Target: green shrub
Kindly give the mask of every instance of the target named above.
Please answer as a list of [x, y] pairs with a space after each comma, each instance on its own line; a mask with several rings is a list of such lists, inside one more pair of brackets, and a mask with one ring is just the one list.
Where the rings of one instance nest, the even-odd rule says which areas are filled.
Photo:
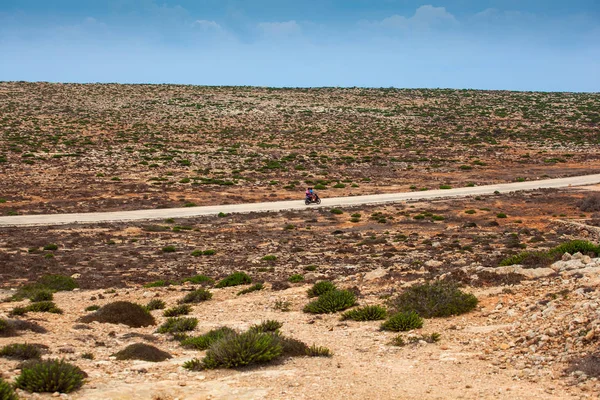
[[0, 377], [0, 399], [5, 400], [18, 400], [18, 397], [15, 392], [13, 388], [10, 384], [6, 382]]
[[212, 293], [205, 289], [201, 288], [186, 294], [183, 299], [180, 300], [180, 303], [186, 304], [195, 303], [199, 303], [208, 300], [212, 298]]
[[273, 334], [249, 330], [249, 331], [236, 335], [228, 335], [212, 344], [207, 351], [206, 355], [202, 361], [204, 369], [229, 368], [235, 368], [250, 365], [266, 363], [278, 358], [283, 354], [283, 348], [277, 336]]
[[44, 246], [43, 249], [47, 251], [54, 251], [58, 250], [58, 245], [52, 243]]
[[69, 393], [81, 387], [85, 374], [81, 369], [63, 360], [45, 360], [43, 361], [33, 361], [24, 363], [21, 370], [21, 374], [17, 378], [14, 386], [30, 392]]
[[496, 216], [496, 217], [501, 219], [506, 218], [507, 218], [507, 215], [504, 213], [498, 213]]
[[156, 324], [154, 317], [149, 312], [146, 308], [138, 304], [125, 301], [119, 301], [110, 303], [102, 307], [94, 313], [84, 316], [78, 320], [81, 322], [88, 323], [96, 321], [103, 323], [124, 324], [135, 328], [148, 326]]
[[189, 317], [178, 317], [176, 318], [168, 318], [167, 321], [160, 326], [157, 331], [159, 333], [175, 333], [180, 332], [193, 331], [196, 327], [198, 323], [197, 318]]
[[312, 346], [307, 348], [306, 352], [306, 356], [307, 355], [311, 357], [330, 357], [333, 355], [329, 349], [325, 347], [319, 346], [317, 346], [313, 344]]
[[32, 344], [20, 344], [16, 343], [4, 346], [0, 351], [0, 356], [7, 358], [20, 360], [39, 359], [41, 356], [40, 347]]
[[292, 283], [298, 283], [304, 281], [304, 276], [300, 274], [294, 274], [288, 278], [288, 281]]
[[263, 259], [261, 260], [266, 261], [275, 261], [277, 260], [277, 256], [273, 255], [267, 255], [261, 258]]
[[344, 313], [341, 317], [342, 320], [366, 321], [381, 320], [385, 319], [387, 315], [386, 309], [380, 306], [376, 305], [370, 305], [351, 310]]
[[415, 329], [421, 328], [423, 324], [423, 320], [416, 312], [412, 311], [406, 312], [400, 312], [393, 315], [381, 325], [381, 330], [400, 331], [407, 331]]
[[600, 246], [597, 246], [590, 242], [582, 240], [571, 240], [573, 241], [566, 242], [559, 245], [549, 251], [550, 255], [556, 255], [561, 256], [565, 253], [574, 254], [578, 252], [585, 254], [592, 254], [596, 256], [600, 255]]
[[336, 215], [340, 215], [344, 213], [343, 210], [342, 210], [338, 208], [334, 208], [330, 210], [331, 213]]
[[306, 271], [311, 271], [311, 272], [316, 270], [317, 268], [317, 266], [315, 265], [309, 265], [302, 268]]
[[192, 309], [190, 305], [186, 304], [181, 305], [177, 306], [171, 308], [164, 311], [163, 314], [166, 317], [174, 317], [182, 315], [186, 315], [190, 313]]
[[92, 312], [97, 310], [101, 307], [98, 305], [92, 305], [87, 307], [86, 306], [85, 311], [90, 312]]
[[42, 334], [47, 332], [47, 330], [35, 322], [15, 319], [16, 320], [6, 320], [0, 318], [0, 337], [10, 337], [15, 336], [21, 331], [29, 331]]
[[170, 354], [159, 349], [154, 346], [142, 343], [137, 343], [128, 346], [124, 349], [114, 354], [117, 360], [140, 360], [152, 362], [160, 362], [172, 358]]
[[456, 285], [448, 282], [436, 281], [438, 282], [412, 286], [407, 289], [394, 300], [392, 304], [398, 311], [405, 312], [414, 311], [424, 318], [443, 317], [462, 314], [473, 310], [477, 304], [477, 299], [474, 295], [462, 292]]
[[226, 327], [219, 327], [221, 328], [214, 329], [202, 335], [195, 337], [188, 337], [181, 341], [181, 345], [184, 347], [199, 350], [205, 350], [209, 348], [211, 344], [216, 341], [221, 339], [227, 335], [233, 335], [237, 333], [230, 328]]
[[54, 275], [45, 275], [40, 278], [38, 282], [43, 287], [55, 292], [60, 291], [71, 291], [78, 287], [77, 283], [72, 277], [66, 276], [56, 274]]
[[280, 322], [275, 320], [267, 320], [265, 321], [264, 321], [259, 324], [251, 326], [250, 329], [251, 330], [262, 332], [275, 332], [279, 330], [283, 325], [284, 324]]
[[204, 275], [197, 275], [183, 279], [182, 283], [183, 282], [189, 282], [195, 284], [203, 284], [205, 283], [210, 284], [214, 283], [214, 279]]
[[15, 307], [9, 314], [17, 316], [26, 314], [28, 312], [45, 312], [58, 314], [62, 314], [64, 311], [57, 307], [56, 304], [50, 301], [43, 301], [39, 302], [32, 303], [25, 307]]
[[31, 302], [52, 301], [53, 299], [53, 293], [49, 290], [45, 290], [43, 289], [33, 293], [32, 294], [30, 298]]
[[337, 289], [335, 285], [331, 282], [329, 281], [318, 281], [307, 291], [309, 299], [311, 297], [317, 297], [329, 291], [335, 290]]
[[331, 290], [319, 296], [317, 300], [311, 302], [304, 307], [304, 312], [313, 313], [332, 313], [344, 310], [355, 305], [356, 303], [356, 298], [352, 292], [345, 290]]
[[238, 296], [241, 295], [247, 294], [252, 292], [261, 290], [264, 288], [264, 284], [262, 283], [258, 283], [254, 285], [253, 285], [248, 288], [241, 291], [237, 293]]
[[4, 337], [11, 336], [13, 335], [15, 330], [14, 329], [5, 319], [0, 318], [0, 337]]
[[441, 189], [448, 190], [446, 189], [451, 189], [453, 188], [449, 185], [440, 185], [439, 188]]
[[242, 285], [247, 284], [251, 284], [252, 280], [250, 276], [243, 272], [235, 272], [218, 282], [215, 287], [218, 288], [228, 287]]
[[144, 284], [144, 288], [163, 287], [169, 286], [171, 283], [171, 282], [164, 280], [158, 280], [156, 281], [155, 281]]
[[166, 253], [170, 253], [175, 252], [177, 251], [176, 247], [172, 245], [170, 245], [162, 248], [162, 252]]
[[522, 252], [518, 254], [514, 255], [502, 260], [499, 265], [501, 266], [522, 265], [529, 267], [533, 267], [537, 268], [541, 267], [545, 267], [551, 264], [556, 261], [556, 257], [554, 257], [548, 253], [539, 251], [541, 252]]
[[163, 300], [159, 299], [151, 299], [145, 307], [148, 311], [163, 309], [166, 307], [166, 304]]

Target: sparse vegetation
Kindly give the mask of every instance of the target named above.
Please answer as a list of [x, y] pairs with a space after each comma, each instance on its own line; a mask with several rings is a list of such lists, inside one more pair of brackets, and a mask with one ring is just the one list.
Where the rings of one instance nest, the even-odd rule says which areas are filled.
[[10, 344], [5, 346], [0, 349], [0, 356], [7, 358], [20, 360], [39, 359], [41, 355], [40, 347], [33, 344], [23, 343], [25, 344], [16, 343], [14, 344]]
[[184, 315], [186, 315], [190, 313], [192, 309], [188, 304], [183, 304], [181, 305], [172, 307], [164, 311], [163, 314], [166, 317], [174, 317]]
[[198, 303], [212, 299], [212, 293], [205, 289], [201, 288], [188, 293], [180, 301], [181, 303], [186, 304], [194, 303]]

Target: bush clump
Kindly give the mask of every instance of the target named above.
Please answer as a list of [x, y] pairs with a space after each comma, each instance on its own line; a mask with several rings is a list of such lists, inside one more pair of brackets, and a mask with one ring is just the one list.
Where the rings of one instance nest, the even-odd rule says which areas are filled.
[[573, 240], [561, 244], [555, 247], [549, 251], [549, 254], [559, 256], [561, 256], [565, 253], [574, 254], [578, 252], [585, 254], [591, 254], [592, 256], [596, 256], [600, 255], [600, 247], [588, 241], [582, 240]]
[[[44, 275], [35, 283], [25, 285], [20, 288], [15, 295], [12, 296], [12, 299], [18, 301], [27, 298], [32, 298], [36, 296], [49, 297], [45, 292], [71, 291], [79, 286], [73, 278], [68, 276], [53, 274], [55, 275]], [[45, 294], [40, 294], [41, 291]]]
[[253, 364], [260, 364], [269, 362], [279, 357], [283, 354], [283, 347], [276, 335], [257, 331], [250, 330], [236, 335], [228, 335], [212, 344], [208, 350], [202, 362], [205, 369], [228, 368], [233, 368], [245, 366]]
[[81, 387], [86, 374], [78, 367], [62, 360], [37, 360], [24, 363], [21, 370], [21, 374], [17, 378], [15, 382], [15, 387], [31, 392], [47, 392], [52, 393], [56, 392], [65, 393], [69, 393]]
[[397, 331], [407, 331], [415, 329], [421, 328], [423, 324], [423, 320], [416, 312], [412, 311], [406, 312], [400, 312], [393, 315], [381, 325], [381, 330]]
[[328, 281], [319, 281], [321, 282], [317, 282], [307, 291], [309, 299], [311, 297], [317, 297], [329, 291], [332, 291], [337, 289], [335, 285], [332, 282]]
[[243, 272], [234, 272], [234, 273], [226, 277], [217, 283], [215, 287], [217, 288], [221, 288], [242, 285], [247, 284], [251, 284], [252, 280], [250, 276]]
[[182, 305], [172, 307], [164, 311], [163, 314], [166, 317], [174, 317], [182, 315], [186, 315], [190, 313], [192, 309], [190, 305], [186, 304], [182, 304]]
[[4, 346], [0, 351], [0, 356], [11, 359], [23, 360], [38, 359], [41, 357], [41, 352], [39, 347], [33, 344], [23, 343], [25, 344], [16, 343]]
[[191, 331], [195, 329], [198, 323], [197, 318], [189, 317], [178, 317], [176, 318], [168, 318], [167, 321], [160, 326], [157, 331], [159, 333], [178, 333], [182, 332]]
[[15, 392], [12, 386], [1, 378], [0, 379], [0, 399], [5, 400], [18, 400], [18, 397]]
[[84, 316], [79, 319], [80, 322], [89, 323], [93, 321], [97, 321], [103, 323], [124, 324], [135, 328], [156, 325], [156, 322], [154, 318], [145, 307], [135, 303], [124, 301], [119, 301], [107, 304], [91, 314]]
[[189, 282], [195, 284], [213, 284], [215, 280], [207, 276], [203, 275], [199, 274], [201, 275], [196, 275], [191, 277], [185, 278], [184, 278], [182, 282]]
[[288, 281], [292, 283], [298, 283], [304, 281], [304, 276], [300, 274], [294, 274], [289, 277]]
[[8, 320], [0, 318], [0, 337], [8, 337], [17, 336], [19, 332], [25, 330], [33, 332], [42, 334], [47, 332], [47, 330], [41, 326], [35, 323], [30, 321], [18, 320]]
[[330, 357], [333, 355], [329, 349], [325, 347], [319, 346], [317, 346], [313, 344], [312, 346], [308, 347], [305, 354], [311, 357]]
[[221, 339], [227, 335], [233, 335], [237, 333], [230, 328], [226, 327], [219, 327], [221, 328], [214, 329], [202, 335], [195, 337], [188, 337], [181, 341], [181, 346], [198, 350], [205, 350], [209, 348], [211, 344]]
[[170, 354], [159, 349], [154, 346], [142, 343], [137, 343], [128, 346], [124, 349], [114, 354], [117, 360], [140, 360], [152, 362], [160, 362], [173, 357]]
[[579, 207], [581, 211], [586, 212], [595, 212], [600, 211], [600, 194], [595, 193], [585, 197], [579, 204]]
[[275, 332], [279, 330], [283, 325], [284, 324], [280, 322], [275, 320], [265, 320], [267, 321], [263, 321], [259, 324], [254, 325], [250, 327], [250, 331], [251, 330], [262, 332]]
[[31, 301], [33, 302], [52, 301], [53, 299], [53, 293], [49, 290], [42, 289], [33, 293], [32, 294], [30, 298]]
[[159, 299], [151, 299], [145, 307], [148, 311], [158, 310], [160, 309], [164, 309], [166, 308], [166, 304], [163, 300]]
[[15, 307], [10, 313], [10, 315], [17, 316], [23, 315], [29, 312], [45, 312], [58, 314], [62, 314], [63, 310], [57, 307], [56, 304], [50, 301], [43, 301], [39, 302], [32, 303], [25, 307]]
[[354, 294], [347, 290], [331, 290], [319, 296], [317, 300], [311, 302], [304, 307], [304, 312], [313, 313], [332, 313], [344, 310], [353, 306], [356, 304], [356, 299]]
[[438, 282], [412, 286], [405, 291], [392, 301], [392, 305], [400, 312], [408, 312], [413, 311], [423, 318], [444, 317], [463, 314], [472, 310], [476, 307], [478, 301], [474, 295], [463, 292], [454, 283], [438, 281]]
[[237, 296], [247, 294], [252, 292], [261, 290], [264, 288], [264, 284], [262, 283], [259, 283], [255, 284], [246, 289], [242, 290], [236, 294], [239, 295]]
[[201, 289], [196, 290], [186, 294], [183, 299], [180, 300], [180, 303], [186, 304], [193, 303], [199, 303], [205, 301], [206, 301], [212, 298], [212, 294], [210, 291], [201, 288]]
[[341, 315], [342, 320], [367, 321], [382, 320], [387, 317], [387, 310], [383, 307], [376, 305], [370, 305], [348, 311]]

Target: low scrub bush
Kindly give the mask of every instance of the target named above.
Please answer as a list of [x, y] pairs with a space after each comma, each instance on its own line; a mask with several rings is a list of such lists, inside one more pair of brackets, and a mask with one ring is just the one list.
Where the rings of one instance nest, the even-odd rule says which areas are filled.
[[24, 343], [24, 344], [15, 343], [7, 345], [0, 349], [0, 356], [7, 358], [21, 360], [39, 359], [41, 355], [40, 347], [33, 344]]
[[161, 309], [165, 309], [166, 305], [166, 304], [163, 300], [159, 299], [151, 299], [145, 307], [148, 311], [158, 310]]
[[264, 288], [264, 284], [262, 283], [258, 283], [254, 285], [253, 285], [248, 288], [241, 291], [237, 293], [238, 296], [241, 295], [247, 294], [252, 292], [261, 290]]
[[[44, 275], [36, 282], [22, 286], [12, 298], [14, 300], [19, 301], [25, 298], [32, 298], [36, 296], [46, 297], [47, 299], [48, 295], [45, 292], [71, 291], [79, 286], [73, 278], [66, 276], [54, 274], [55, 275]], [[43, 292], [45, 294], [39, 294]]]
[[37, 302], [32, 303], [25, 307], [15, 307], [10, 313], [10, 315], [15, 316], [20, 316], [25, 314], [29, 312], [45, 312], [58, 314], [62, 314], [64, 311], [57, 307], [56, 304], [50, 301], [43, 301]]
[[477, 299], [474, 295], [463, 292], [454, 283], [438, 281], [438, 282], [412, 286], [406, 290], [391, 302], [392, 306], [401, 312], [407, 312], [414, 311], [423, 318], [442, 317], [446, 317], [454, 315], [459, 315], [473, 310], [477, 304]]
[[186, 315], [190, 313], [192, 309], [190, 305], [186, 304], [181, 304], [183, 305], [176, 306], [168, 309], [163, 312], [164, 317], [174, 317], [182, 315]]
[[393, 315], [381, 325], [381, 330], [397, 331], [395, 332], [403, 331], [407, 331], [420, 328], [423, 326], [423, 320], [416, 312], [412, 311], [406, 312], [400, 312]]
[[251, 326], [250, 329], [251, 330], [262, 332], [275, 332], [279, 330], [283, 325], [284, 324], [280, 322], [275, 320], [265, 320], [267, 321], [263, 321], [259, 324]]
[[159, 280], [151, 282], [144, 284], [145, 289], [146, 288], [161, 287], [165, 287], [171, 285], [171, 282], [166, 280]]
[[205, 350], [209, 348], [211, 344], [221, 339], [227, 335], [234, 335], [237, 333], [230, 328], [226, 327], [219, 327], [221, 328], [214, 329], [202, 335], [195, 337], [188, 337], [181, 341], [181, 346], [198, 350]]
[[217, 341], [210, 346], [202, 362], [205, 369], [228, 368], [242, 367], [247, 365], [267, 363], [279, 357], [283, 354], [283, 348], [277, 336], [270, 333], [249, 330], [249, 331], [236, 335], [226, 336], [222, 339]]
[[154, 346], [142, 343], [137, 343], [128, 346], [124, 349], [114, 354], [117, 360], [140, 360], [152, 362], [160, 362], [172, 358], [170, 354], [159, 349]]
[[47, 332], [47, 330], [41, 326], [34, 322], [22, 320], [8, 320], [0, 318], [0, 337], [8, 337], [17, 336], [20, 331], [29, 331], [42, 334]]
[[148, 326], [157, 324], [154, 318], [146, 308], [138, 304], [125, 301], [118, 301], [116, 302], [110, 303], [102, 307], [93, 313], [85, 316], [79, 319], [80, 322], [89, 323], [93, 321], [97, 321], [102, 323], [123, 324], [135, 328]]
[[217, 283], [216, 288], [221, 288], [242, 285], [247, 284], [251, 284], [252, 280], [250, 276], [243, 272], [234, 272], [234, 273], [226, 277]]
[[313, 344], [312, 346], [308, 347], [305, 354], [311, 357], [330, 357], [333, 355], [329, 349], [325, 347], [319, 346], [317, 346]]
[[208, 300], [212, 298], [212, 292], [202, 288], [188, 293], [179, 302], [185, 304], [195, 303], [199, 303]]
[[21, 373], [17, 378], [15, 382], [16, 387], [30, 392], [69, 393], [80, 388], [83, 384], [83, 380], [86, 375], [81, 369], [76, 366], [62, 360], [45, 360], [43, 361], [33, 361], [27, 362], [22, 365]]
[[195, 284], [212, 284], [214, 283], [214, 279], [204, 275], [197, 275], [183, 279], [182, 283], [183, 282], [189, 282]]
[[574, 254], [578, 252], [585, 254], [590, 254], [597, 257], [600, 253], [600, 247], [588, 241], [582, 240], [571, 240], [573, 241], [566, 242], [559, 245], [549, 251], [549, 254], [559, 256], [561, 256], [565, 253]]
[[289, 282], [294, 283], [298, 283], [304, 281], [304, 276], [300, 274], [293, 274], [295, 275], [291, 275], [288, 279]]
[[337, 289], [335, 285], [331, 282], [329, 281], [321, 281], [316, 283], [306, 292], [308, 293], [308, 297], [317, 297], [329, 291], [335, 290]]
[[332, 313], [344, 310], [353, 306], [356, 304], [356, 299], [353, 293], [347, 290], [331, 290], [319, 296], [317, 300], [311, 302], [304, 307], [304, 312], [313, 313]]
[[15, 392], [13, 388], [10, 384], [6, 382], [0, 377], [0, 399], [5, 400], [18, 400], [18, 397]]
[[595, 212], [600, 211], [600, 194], [596, 193], [587, 196], [579, 203], [579, 207], [581, 211], [586, 212]]
[[31, 294], [30, 300], [33, 302], [52, 301], [53, 299], [53, 293], [49, 290], [46, 290], [42, 289]]
[[382, 320], [387, 317], [387, 313], [386, 309], [380, 306], [376, 305], [370, 305], [351, 310], [346, 312], [342, 314], [341, 319], [344, 320], [365, 321]]
[[189, 317], [178, 317], [176, 318], [168, 318], [167, 321], [160, 326], [157, 331], [159, 333], [177, 333], [182, 332], [193, 331], [196, 327], [198, 323], [197, 318]]

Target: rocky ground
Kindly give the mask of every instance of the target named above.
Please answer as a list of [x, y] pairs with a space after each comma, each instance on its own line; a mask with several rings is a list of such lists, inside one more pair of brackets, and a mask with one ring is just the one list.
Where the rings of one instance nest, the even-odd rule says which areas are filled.
[[[8, 317], [12, 308], [29, 302], [0, 302], [0, 318], [12, 318], [38, 323], [47, 333], [22, 332], [20, 336], [0, 339], [0, 347], [10, 343], [40, 343], [48, 346], [44, 357], [65, 358], [89, 374], [83, 389], [61, 397], [88, 399], [118, 399], [293, 398], [318, 399], [330, 397], [428, 399], [464, 398], [469, 399], [598, 399], [600, 384], [592, 372], [598, 369], [598, 341], [600, 337], [600, 260], [584, 254], [564, 255], [562, 260], [537, 268], [516, 265], [499, 268], [500, 260], [524, 250], [542, 251], [576, 238], [599, 242], [598, 228], [587, 223], [593, 215], [577, 206], [590, 194], [581, 189], [560, 191], [550, 190], [468, 199], [362, 207], [334, 213], [329, 210], [203, 218], [142, 224], [115, 224], [45, 228], [3, 229], [1, 233], [2, 298], [14, 293], [14, 289], [49, 272], [75, 276], [82, 288], [55, 294], [55, 302], [65, 314], [29, 313], [22, 317]], [[78, 322], [87, 307], [125, 299], [143, 304], [152, 299], [163, 299], [171, 307], [193, 287], [189, 284], [147, 288], [141, 285], [158, 280], [176, 280], [199, 273], [220, 278], [236, 270], [245, 270], [257, 281], [266, 281], [264, 290], [238, 296], [239, 288], [211, 289], [213, 299], [194, 306], [190, 316], [198, 317], [197, 335], [222, 325], [241, 330], [268, 318], [283, 322], [282, 333], [305, 342], [328, 347], [334, 354], [329, 358], [290, 358], [273, 365], [234, 370], [186, 371], [181, 364], [204, 353], [185, 349], [167, 335], [155, 333], [157, 327], [133, 328], [121, 325]], [[358, 293], [359, 304], [384, 304], [409, 286], [431, 280], [450, 280], [461, 284], [480, 300], [476, 310], [462, 316], [426, 320], [422, 329], [402, 334], [405, 339], [423, 334], [440, 333], [442, 339], [436, 343], [416, 342], [399, 348], [390, 343], [396, 334], [379, 330], [380, 322], [341, 321], [339, 314], [315, 315], [302, 312], [311, 282], [327, 278]], [[115, 360], [114, 353], [135, 342], [148, 342], [173, 355], [172, 359], [157, 363]], [[19, 374], [18, 362], [0, 357], [0, 370], [7, 381]], [[215, 249], [215, 254], [195, 257], [190, 253], [195, 250]], [[305, 282], [287, 283], [291, 274], [302, 274]], [[48, 398], [53, 395], [20, 393], [25, 398]], [[165, 319], [159, 310], [152, 312], [160, 325]], [[51, 243], [57, 244], [57, 250], [42, 250]], [[164, 252], [166, 246], [174, 246], [175, 252]]]

